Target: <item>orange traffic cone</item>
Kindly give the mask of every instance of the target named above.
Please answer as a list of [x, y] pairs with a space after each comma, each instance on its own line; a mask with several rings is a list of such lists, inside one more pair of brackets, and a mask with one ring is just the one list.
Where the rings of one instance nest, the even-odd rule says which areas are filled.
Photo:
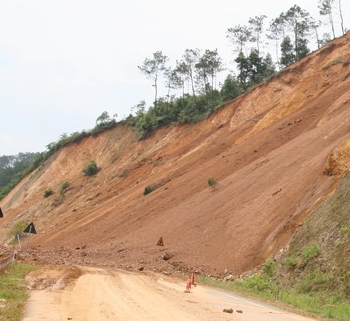
[[186, 285], [185, 293], [190, 293], [191, 291], [190, 292], [191, 288], [191, 277], [189, 277]]
[[195, 273], [192, 273], [190, 277], [191, 279], [191, 285], [196, 286], [195, 277]]

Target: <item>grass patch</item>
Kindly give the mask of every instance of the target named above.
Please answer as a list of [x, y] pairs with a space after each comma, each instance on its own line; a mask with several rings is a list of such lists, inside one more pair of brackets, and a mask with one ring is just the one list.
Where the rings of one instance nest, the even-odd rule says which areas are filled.
[[340, 64], [344, 64], [344, 62], [342, 58], [338, 57], [339, 58], [336, 58], [331, 62], [324, 66], [322, 69], [325, 70], [335, 65]]
[[303, 253], [303, 258], [307, 260], [310, 260], [317, 257], [320, 253], [320, 250], [317, 245], [313, 244], [311, 246], [304, 249], [302, 255]]
[[200, 281], [208, 285], [220, 288], [234, 292], [244, 296], [256, 298], [275, 306], [290, 311], [303, 315], [311, 315], [315, 317], [319, 316], [325, 319], [340, 321], [345, 321], [350, 320], [350, 306], [347, 299], [341, 296], [327, 295], [323, 293], [301, 293], [293, 290], [289, 291], [282, 289], [281, 285], [268, 277], [258, 273], [253, 275], [231, 281], [223, 281], [217, 280], [204, 276], [200, 277]]
[[29, 272], [38, 268], [38, 267], [32, 265], [20, 264], [15, 264], [4, 273], [0, 275], [0, 320], [14, 321], [18, 321], [22, 320], [25, 304], [29, 297], [29, 296], [26, 290], [24, 278]]
[[71, 184], [67, 181], [65, 181], [61, 184], [60, 189], [60, 194], [63, 195], [64, 195], [66, 190], [67, 190], [70, 185]]

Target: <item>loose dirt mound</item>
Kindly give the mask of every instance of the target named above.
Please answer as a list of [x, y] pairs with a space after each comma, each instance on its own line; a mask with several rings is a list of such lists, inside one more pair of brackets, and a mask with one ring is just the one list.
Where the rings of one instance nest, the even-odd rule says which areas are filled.
[[[228, 104], [209, 119], [199, 124], [164, 128], [145, 141], [137, 141], [137, 132], [122, 123], [116, 128], [64, 148], [52, 156], [50, 160], [22, 182], [1, 204], [6, 217], [0, 223], [2, 242], [8, 241], [8, 230], [17, 220], [34, 221], [38, 234], [31, 238], [29, 252], [36, 261], [66, 264], [70, 263], [89, 264], [137, 269], [172, 270], [192, 270], [222, 276], [225, 269], [236, 274], [254, 267], [263, 262], [266, 257], [277, 252], [287, 244], [291, 236], [316, 205], [332, 191], [349, 165], [350, 103], [350, 50], [348, 33], [281, 72], [273, 79]], [[102, 170], [94, 177], [85, 177], [82, 172], [84, 165], [93, 159]], [[157, 186], [153, 192], [144, 197], [143, 192], [147, 186]], [[209, 188], [207, 181], [211, 177], [217, 181], [217, 188]], [[43, 198], [44, 192], [51, 187], [55, 192], [50, 198]], [[64, 193], [60, 193], [60, 188], [67, 180], [70, 186]], [[161, 236], [164, 241], [164, 248], [156, 245]], [[172, 253], [169, 260], [163, 258], [165, 253]]]

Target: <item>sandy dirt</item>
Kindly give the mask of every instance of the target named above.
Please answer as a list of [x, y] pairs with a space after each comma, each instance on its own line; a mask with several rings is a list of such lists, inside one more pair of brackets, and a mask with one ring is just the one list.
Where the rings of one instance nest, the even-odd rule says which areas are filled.
[[[186, 293], [186, 280], [169, 276], [153, 273], [134, 273], [120, 270], [80, 267], [44, 267], [32, 273], [27, 277], [31, 293], [23, 321], [54, 321], [73, 320], [77, 321], [134, 320], [152, 321], [159, 320], [227, 320], [246, 321], [250, 320], [271, 321], [309, 321], [313, 320], [255, 301], [238, 296], [232, 293], [205, 286], [196, 281], [197, 285], [191, 287], [190, 293]], [[224, 309], [232, 309], [232, 313], [223, 312]]]

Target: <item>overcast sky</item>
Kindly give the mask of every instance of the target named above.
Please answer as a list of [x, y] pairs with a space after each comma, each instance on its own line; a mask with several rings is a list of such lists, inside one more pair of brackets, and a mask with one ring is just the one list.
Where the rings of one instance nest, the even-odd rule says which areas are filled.
[[[131, 108], [144, 99], [149, 106], [155, 93], [152, 84], [137, 70], [146, 58], [152, 58], [153, 53], [160, 50], [170, 58], [169, 64], [174, 66], [186, 49], [217, 49], [227, 68], [233, 68], [233, 47], [226, 37], [226, 30], [239, 24], [247, 26], [249, 17], [266, 15], [265, 25], [296, 4], [311, 14], [315, 19], [319, 19], [317, 5], [319, 0], [264, 0], [249, 1], [207, 0], [180, 0], [174, 1], [154, 0], [0, 0], [0, 155], [12, 155], [22, 152], [45, 152], [47, 145], [60, 139], [61, 135], [92, 129], [102, 112], [107, 111], [110, 116], [117, 114], [119, 120], [131, 113]], [[346, 28], [350, 25], [350, 0], [342, 0]]]

